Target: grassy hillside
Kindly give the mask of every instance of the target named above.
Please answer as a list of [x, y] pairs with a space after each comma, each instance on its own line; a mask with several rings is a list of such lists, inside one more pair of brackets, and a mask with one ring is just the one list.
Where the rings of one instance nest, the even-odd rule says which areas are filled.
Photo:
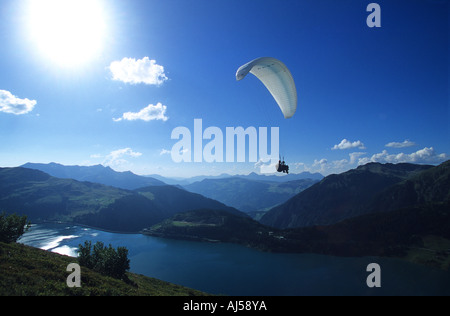
[[67, 265], [76, 262], [76, 259], [16, 243], [6, 244], [0, 242], [0, 296], [118, 296], [191, 296], [208, 295], [202, 292], [144, 276], [131, 273], [126, 273], [130, 281], [126, 282], [99, 274], [81, 266], [81, 288], [69, 288], [66, 284], [66, 280], [70, 273], [66, 271]]

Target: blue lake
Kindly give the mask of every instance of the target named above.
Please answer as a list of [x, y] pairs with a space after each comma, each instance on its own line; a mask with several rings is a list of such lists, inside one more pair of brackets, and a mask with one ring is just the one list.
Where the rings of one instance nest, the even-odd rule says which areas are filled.
[[[37, 224], [19, 240], [20, 243], [71, 256], [76, 256], [76, 248], [86, 240], [103, 242], [115, 246], [124, 246], [129, 249], [130, 271], [214, 294], [245, 296], [264, 296], [331, 295], [450, 295], [450, 273], [443, 271], [410, 263], [396, 259], [372, 257], [348, 258], [310, 254], [280, 254], [266, 253], [233, 244], [203, 243], [164, 239], [137, 234], [122, 234], [106, 232], [89, 228], [64, 224]], [[381, 268], [381, 288], [369, 288], [365, 282], [369, 274], [366, 270], [369, 263], [378, 263]]]

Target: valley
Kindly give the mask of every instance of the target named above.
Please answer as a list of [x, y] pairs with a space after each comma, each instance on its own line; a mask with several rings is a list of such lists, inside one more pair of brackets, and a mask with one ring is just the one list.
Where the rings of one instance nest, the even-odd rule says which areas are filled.
[[[312, 253], [342, 256], [394, 256], [448, 270], [448, 251], [445, 247], [450, 239], [450, 161], [437, 166], [402, 164], [398, 165], [371, 163], [338, 175], [331, 175], [322, 179], [300, 179], [282, 182], [257, 180], [241, 177], [206, 179], [182, 187], [164, 184], [152, 185], [131, 190], [97, 183], [54, 177], [39, 170], [24, 168], [0, 168], [0, 209], [12, 213], [26, 214], [31, 221], [60, 221], [120, 232], [140, 232], [150, 236], [198, 241], [236, 243], [267, 252], [302, 253]], [[254, 220], [248, 213], [255, 210], [264, 211], [261, 220]], [[244, 202], [254, 206], [246, 209]], [[189, 192], [196, 190], [205, 195]], [[228, 203], [219, 202], [214, 197]]]

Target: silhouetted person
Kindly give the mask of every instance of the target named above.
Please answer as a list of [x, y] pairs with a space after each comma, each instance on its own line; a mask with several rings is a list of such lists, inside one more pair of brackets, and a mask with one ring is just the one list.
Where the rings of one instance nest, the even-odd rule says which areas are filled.
[[283, 161], [279, 160], [279, 161], [276, 167], [277, 167], [277, 172], [289, 173], [289, 167], [290, 166], [286, 165], [285, 161]]

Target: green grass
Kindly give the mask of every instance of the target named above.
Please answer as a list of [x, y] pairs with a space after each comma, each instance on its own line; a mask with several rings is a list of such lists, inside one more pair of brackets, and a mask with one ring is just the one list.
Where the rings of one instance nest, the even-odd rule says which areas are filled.
[[178, 227], [214, 227], [218, 226], [217, 224], [209, 223], [194, 222], [180, 221], [173, 221], [172, 224], [173, 226]]
[[450, 240], [440, 237], [430, 235], [422, 238], [422, 244], [414, 247], [410, 247], [406, 255], [403, 259], [405, 259], [411, 262], [423, 265], [431, 266], [448, 271], [450, 268]]
[[61, 255], [16, 243], [6, 244], [0, 242], [0, 296], [198, 296], [209, 295], [202, 292], [141, 275], [127, 273], [128, 281], [124, 281], [105, 276], [81, 266], [81, 288], [69, 288], [66, 284], [66, 280], [70, 273], [66, 271], [67, 265], [71, 263], [76, 263], [77, 259]]
[[149, 199], [150, 200], [154, 201], [155, 199], [155, 195], [151, 192], [140, 192], [138, 193], [145, 197]]

